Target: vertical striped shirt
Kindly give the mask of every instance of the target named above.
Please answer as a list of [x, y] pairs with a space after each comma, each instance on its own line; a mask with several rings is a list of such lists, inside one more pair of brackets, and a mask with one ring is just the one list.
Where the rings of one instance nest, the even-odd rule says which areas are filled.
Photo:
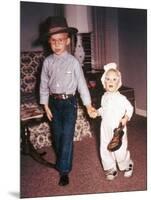
[[63, 94], [61, 93], [70, 94], [75, 94], [75, 93], [77, 89], [79, 93], [81, 98], [84, 105], [88, 105], [91, 104], [91, 100], [90, 95], [85, 78], [83, 72], [83, 71], [77, 59], [69, 53], [66, 50], [64, 53], [60, 55], [52, 54], [45, 59], [43, 64], [41, 76], [40, 91], [40, 103], [43, 104], [48, 104], [49, 96], [49, 95], [54, 93], [57, 94]]

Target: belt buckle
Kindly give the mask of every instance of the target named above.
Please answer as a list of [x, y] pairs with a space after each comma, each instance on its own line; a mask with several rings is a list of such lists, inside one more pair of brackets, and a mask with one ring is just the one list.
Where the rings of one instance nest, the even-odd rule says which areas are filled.
[[64, 99], [66, 99], [66, 95], [64, 94], [62, 94], [62, 99], [66, 100]]

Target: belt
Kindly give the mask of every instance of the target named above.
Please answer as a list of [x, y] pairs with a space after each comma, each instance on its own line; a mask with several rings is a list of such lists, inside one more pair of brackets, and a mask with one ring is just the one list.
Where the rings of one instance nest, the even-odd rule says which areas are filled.
[[54, 98], [55, 99], [63, 100], [62, 99], [64, 100], [70, 98], [74, 96], [74, 94], [51, 94], [50, 96]]

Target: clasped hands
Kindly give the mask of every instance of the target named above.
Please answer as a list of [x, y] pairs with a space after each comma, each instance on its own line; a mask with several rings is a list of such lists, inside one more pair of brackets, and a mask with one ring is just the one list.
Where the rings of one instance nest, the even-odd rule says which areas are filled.
[[[98, 115], [97, 110], [91, 105], [87, 105], [89, 106], [86, 106], [89, 117], [94, 118], [96, 118]], [[46, 112], [46, 114], [49, 120], [52, 121], [53, 116], [49, 107], [47, 106], [49, 105], [45, 105], [44, 107]]]
[[98, 115], [97, 110], [91, 105], [87, 105], [89, 106], [86, 106], [89, 117], [94, 118], [96, 118]]

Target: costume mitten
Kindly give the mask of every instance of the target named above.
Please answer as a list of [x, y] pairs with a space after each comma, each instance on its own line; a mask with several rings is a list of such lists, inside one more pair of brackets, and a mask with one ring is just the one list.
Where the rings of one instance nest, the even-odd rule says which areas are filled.
[[124, 134], [123, 128], [124, 128], [121, 123], [120, 123], [119, 127], [114, 129], [114, 134], [112, 139], [109, 144], [108, 143], [107, 149], [112, 152], [117, 150], [121, 147], [122, 143], [122, 138]]

